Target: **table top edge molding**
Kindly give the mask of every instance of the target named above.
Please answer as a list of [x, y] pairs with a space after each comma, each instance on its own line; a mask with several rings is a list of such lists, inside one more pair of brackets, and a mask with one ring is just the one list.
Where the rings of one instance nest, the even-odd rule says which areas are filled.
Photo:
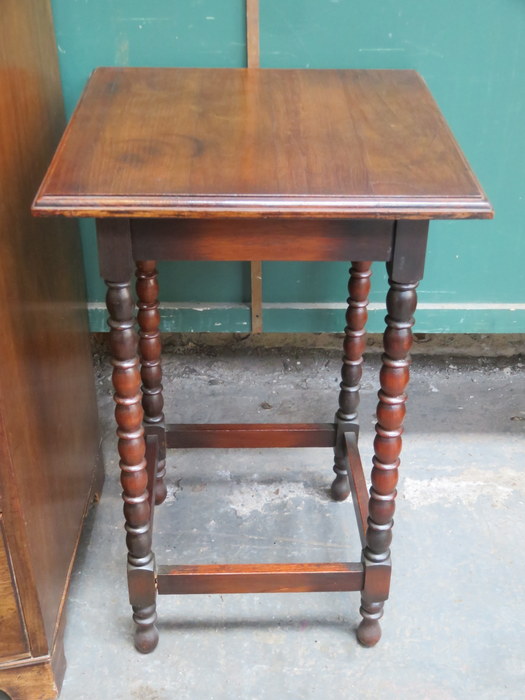
[[361, 198], [342, 196], [295, 196], [229, 195], [225, 196], [195, 195], [164, 196], [146, 195], [138, 197], [93, 195], [87, 196], [42, 195], [38, 193], [31, 208], [34, 215], [43, 216], [96, 217], [146, 218], [153, 216], [159, 218], [247, 218], [264, 216], [271, 218], [357, 218], [408, 219], [457, 219], [468, 218], [491, 219], [495, 214], [489, 201], [482, 197], [445, 198], [415, 197]]

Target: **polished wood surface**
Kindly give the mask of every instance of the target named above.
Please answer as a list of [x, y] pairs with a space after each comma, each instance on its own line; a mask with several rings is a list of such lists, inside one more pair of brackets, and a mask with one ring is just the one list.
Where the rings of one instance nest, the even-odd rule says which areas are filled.
[[59, 696], [65, 670], [65, 660], [62, 649], [55, 651], [51, 661], [40, 660], [39, 664], [19, 666], [14, 665], [1, 669], [2, 686], [8, 689], [10, 700], [50, 700]]
[[105, 217], [160, 217], [265, 216], [377, 218], [418, 218], [491, 217], [492, 209], [463, 156], [422, 79], [414, 71], [100, 68], [92, 75], [34, 203], [34, 213]]
[[[142, 403], [144, 414], [144, 423], [149, 426], [154, 425], [164, 429], [164, 416], [163, 409], [164, 405], [162, 379], [161, 354], [162, 348], [159, 328], [160, 320], [158, 292], [159, 294], [158, 276], [155, 261], [137, 261], [136, 277], [137, 307], [138, 305], [137, 320], [140, 329], [139, 334], [139, 344], [140, 370], [142, 382]], [[158, 506], [166, 499], [167, 491], [164, 481], [166, 470], [165, 440], [163, 440], [157, 470], [155, 488], [155, 502]]]
[[347, 468], [347, 449], [344, 441], [342, 427], [356, 422], [358, 415], [360, 381], [362, 376], [363, 355], [366, 345], [366, 323], [368, 316], [367, 308], [370, 288], [371, 262], [353, 260], [349, 273], [348, 292], [345, 333], [343, 348], [344, 349], [339, 398], [339, 407], [334, 418], [339, 428], [339, 437], [334, 450], [334, 471], [336, 476], [331, 486], [331, 493], [333, 498], [340, 501], [346, 499], [350, 493], [351, 485]]
[[[416, 288], [423, 275], [429, 218], [492, 217], [492, 210], [421, 78], [412, 71], [137, 69], [103, 68], [94, 73], [35, 199], [34, 213], [96, 217], [101, 275], [107, 282], [121, 474], [128, 549], [128, 588], [136, 625], [135, 644], [140, 652], [152, 651], [157, 643], [156, 593], [217, 593], [361, 590], [361, 621], [356, 636], [365, 647], [375, 645], [381, 634], [379, 622], [390, 587], [390, 549]], [[338, 411], [333, 423], [299, 424], [165, 425], [162, 406], [157, 274], [154, 260], [352, 260]], [[151, 540], [158, 479], [164, 475], [164, 449], [312, 447], [334, 447], [336, 477], [331, 492], [338, 501], [352, 494], [363, 548], [361, 563], [155, 566]], [[386, 260], [390, 283], [370, 497], [359, 454], [357, 413], [372, 260]], [[135, 332], [130, 279], [136, 265], [140, 343]], [[140, 392], [140, 362], [142, 366], [142, 404]]]
[[[374, 454], [368, 510], [369, 514], [363, 556], [370, 566], [379, 565], [389, 560], [401, 448], [407, 384], [409, 380], [410, 350], [412, 343], [412, 329], [417, 302], [418, 279], [409, 274], [402, 275], [390, 265], [389, 289], [386, 300], [387, 311], [380, 381], [379, 401], [376, 411], [377, 421], [375, 427]], [[388, 587], [380, 597], [375, 590], [372, 596], [365, 588], [363, 593], [360, 611], [363, 617], [357, 632], [358, 639], [365, 646], [375, 645], [381, 636], [381, 629], [378, 621], [382, 617], [384, 601], [388, 596]]]
[[[115, 394], [115, 418], [118, 428], [118, 450], [120, 457], [121, 480], [128, 553], [128, 570], [132, 580], [141, 580], [146, 576], [153, 577], [152, 533], [150, 519], [152, 505], [149, 498], [146, 447], [144, 437], [141, 380], [138, 352], [138, 337], [135, 329], [134, 306], [130, 282], [106, 280], [108, 289], [106, 299], [109, 314], [110, 342], [113, 369], [112, 378]], [[145, 604], [142, 595], [137, 596], [136, 586], [130, 585], [130, 602], [133, 608], [137, 629], [134, 643], [139, 651], [152, 650], [158, 641], [158, 634], [154, 624], [156, 620], [154, 598]]]
[[[339, 220], [317, 221], [273, 220], [216, 220], [194, 219], [190, 220], [168, 219], [160, 220], [134, 219], [129, 222], [132, 244], [132, 254], [135, 259], [141, 259], [148, 254], [162, 260], [240, 260], [254, 259], [280, 261], [300, 260], [304, 261], [333, 260], [363, 260], [368, 257], [377, 260], [390, 260], [395, 230], [394, 221]], [[120, 227], [125, 225], [120, 219]]]
[[368, 490], [357, 442], [357, 432], [349, 431], [344, 432], [344, 438], [350, 488], [359, 532], [363, 548], [366, 542], [365, 538], [368, 525], [368, 503], [369, 497]]
[[266, 447], [285, 448], [308, 447], [333, 447], [335, 443], [335, 430], [332, 423], [288, 424], [245, 424], [167, 424], [166, 429], [166, 439], [168, 448], [262, 448]]
[[[0, 688], [17, 698], [50, 698], [56, 695], [65, 668], [62, 649], [63, 613], [71, 568], [86, 510], [100, 484], [98, 424], [88, 331], [80, 240], [76, 225], [71, 221], [34, 220], [30, 212], [31, 201], [64, 128], [65, 121], [50, 7], [48, 0], [4, 0], [0, 25], [0, 266], [0, 356], [0, 504], [7, 551], [27, 643], [23, 659], [0, 658]], [[3, 639], [14, 633], [3, 620], [1, 635]], [[0, 606], [3, 615], [9, 596], [1, 595]]]
[[26, 657], [28, 653], [28, 643], [16, 588], [14, 576], [5, 542], [5, 536], [2, 518], [0, 513], [0, 631], [0, 658], [6, 660]]
[[281, 592], [344, 591], [360, 591], [363, 583], [363, 568], [361, 564], [345, 563], [323, 563], [281, 564], [268, 564], [212, 565], [203, 565], [159, 566], [157, 581], [159, 594], [259, 593]]

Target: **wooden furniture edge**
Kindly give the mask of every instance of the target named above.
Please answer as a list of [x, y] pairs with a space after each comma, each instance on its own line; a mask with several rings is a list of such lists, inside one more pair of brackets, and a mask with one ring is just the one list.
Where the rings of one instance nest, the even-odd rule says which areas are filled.
[[8, 693], [13, 700], [33, 700], [33, 698], [56, 698], [60, 692], [67, 666], [64, 649], [64, 637], [67, 620], [66, 604], [71, 582], [71, 576], [78, 552], [86, 517], [92, 504], [98, 501], [101, 493], [104, 481], [104, 466], [100, 444], [93, 469], [91, 484], [85, 504], [66, 580], [58, 610], [57, 618], [52, 640], [50, 654], [29, 657], [0, 664], [0, 689]]
[[32, 213], [36, 216], [50, 216], [59, 215], [72, 217], [119, 218], [246, 218], [256, 217], [310, 219], [317, 218], [343, 219], [347, 218], [378, 219], [438, 219], [473, 218], [492, 219], [495, 211], [489, 201], [482, 197], [460, 198], [414, 198], [407, 202], [406, 198], [356, 198], [340, 196], [323, 196], [319, 195], [273, 196], [240, 195], [236, 196], [178, 196], [174, 197], [143, 195], [138, 197], [122, 196], [115, 197], [93, 196], [83, 196], [37, 195], [32, 205]]
[[53, 650], [50, 656], [53, 658], [57, 646], [63, 645], [63, 637], [65, 629], [65, 621], [67, 616], [65, 610], [70, 589], [72, 573], [75, 565], [80, 543], [82, 537], [86, 519], [91, 507], [99, 502], [105, 478], [104, 465], [102, 453], [102, 446], [100, 442], [96, 455], [95, 463], [93, 469], [90, 488], [85, 502], [82, 517], [79, 526], [66, 578], [66, 584], [64, 588], [59, 606], [52, 645]]
[[57, 698], [60, 692], [65, 672], [65, 662], [61, 665], [52, 656], [34, 658], [29, 662], [22, 663], [0, 668], [0, 689], [7, 693], [12, 700], [48, 700]]

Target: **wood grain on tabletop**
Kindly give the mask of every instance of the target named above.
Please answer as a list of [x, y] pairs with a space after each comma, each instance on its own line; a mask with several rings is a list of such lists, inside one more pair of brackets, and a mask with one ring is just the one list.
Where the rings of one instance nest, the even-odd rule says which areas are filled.
[[311, 70], [100, 68], [93, 73], [34, 204], [35, 213], [93, 216], [237, 216], [364, 217], [417, 218], [492, 217], [492, 210], [422, 79], [413, 71], [359, 70]]

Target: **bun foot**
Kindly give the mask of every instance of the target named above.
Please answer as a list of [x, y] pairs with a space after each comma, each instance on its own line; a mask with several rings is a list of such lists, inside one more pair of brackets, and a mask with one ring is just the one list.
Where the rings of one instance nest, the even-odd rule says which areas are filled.
[[134, 636], [134, 643], [135, 647], [140, 653], [145, 654], [151, 653], [158, 645], [159, 637], [158, 631], [155, 625], [153, 625], [147, 629], [137, 629]]
[[350, 487], [349, 480], [347, 475], [338, 474], [334, 480], [331, 486], [331, 495], [334, 501], [342, 501], [346, 500], [350, 493]]
[[149, 607], [141, 609], [134, 609], [133, 619], [137, 625], [134, 637], [134, 643], [135, 647], [140, 653], [147, 654], [152, 652], [157, 646], [159, 639], [159, 634], [155, 625], [157, 617], [154, 605]]
[[152, 626], [149, 630], [138, 630], [135, 632], [134, 641], [135, 648], [141, 653], [146, 654], [150, 653], [157, 647], [159, 639], [159, 634], [156, 627]]
[[365, 619], [362, 620], [357, 629], [356, 636], [361, 645], [365, 647], [372, 647], [376, 645], [380, 639], [382, 633], [380, 623], [376, 620]]

